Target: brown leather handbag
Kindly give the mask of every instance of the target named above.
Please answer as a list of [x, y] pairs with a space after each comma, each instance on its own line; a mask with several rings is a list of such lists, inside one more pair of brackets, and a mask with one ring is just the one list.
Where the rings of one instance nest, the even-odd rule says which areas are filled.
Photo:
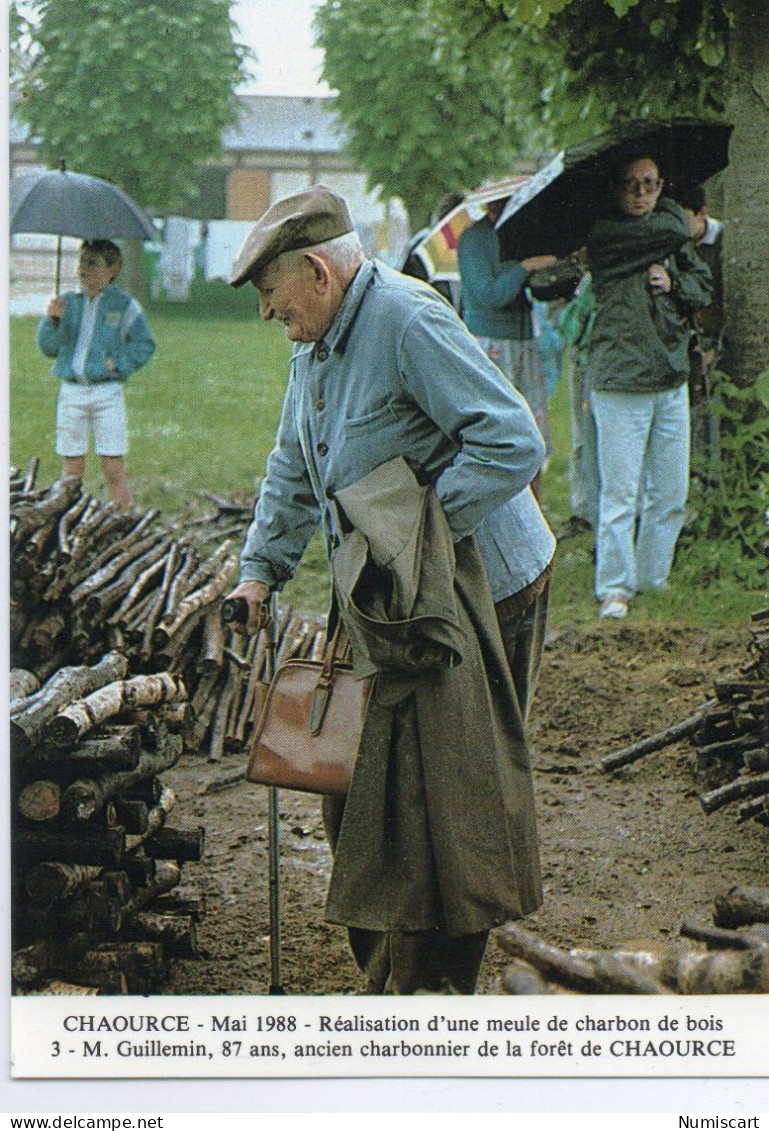
[[268, 687], [259, 719], [253, 733], [250, 755], [245, 777], [252, 782], [314, 793], [344, 795], [348, 790], [359, 746], [373, 679], [353, 679], [351, 665], [337, 660], [342, 625], [340, 618], [323, 662], [293, 658], [279, 665]]

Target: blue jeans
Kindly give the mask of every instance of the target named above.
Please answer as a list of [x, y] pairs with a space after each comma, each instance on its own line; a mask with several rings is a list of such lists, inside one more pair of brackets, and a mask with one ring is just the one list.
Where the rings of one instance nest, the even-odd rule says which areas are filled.
[[[678, 388], [651, 393], [593, 391], [590, 398], [596, 426], [600, 486], [595, 589], [599, 601], [618, 594], [630, 599], [638, 590], [663, 588], [669, 573], [676, 543], [682, 525], [689, 484], [689, 457], [690, 435], [688, 386], [684, 384]], [[636, 517], [640, 510], [640, 521], [636, 537]]]

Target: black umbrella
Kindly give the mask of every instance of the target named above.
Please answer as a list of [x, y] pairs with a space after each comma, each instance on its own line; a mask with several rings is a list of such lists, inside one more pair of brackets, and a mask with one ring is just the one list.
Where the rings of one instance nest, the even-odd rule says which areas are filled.
[[504, 258], [520, 259], [532, 255], [549, 253], [564, 256], [584, 245], [592, 225], [609, 206], [608, 187], [609, 176], [621, 161], [640, 155], [655, 158], [665, 180], [665, 194], [675, 196], [675, 186], [700, 184], [728, 165], [728, 144], [732, 126], [689, 119], [678, 119], [669, 122], [641, 121], [628, 123], [611, 132], [564, 150], [511, 194], [497, 224]]
[[10, 233], [31, 232], [58, 236], [56, 268], [56, 295], [59, 293], [61, 258], [61, 236], [70, 236], [86, 240], [97, 239], [130, 239], [151, 240], [157, 238], [157, 232], [150, 219], [122, 189], [100, 178], [68, 171], [62, 161], [59, 169], [23, 175], [13, 179], [10, 184]]

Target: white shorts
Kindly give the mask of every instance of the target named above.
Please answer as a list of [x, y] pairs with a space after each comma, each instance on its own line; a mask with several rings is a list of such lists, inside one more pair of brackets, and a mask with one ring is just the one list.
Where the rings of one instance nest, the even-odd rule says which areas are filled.
[[121, 383], [111, 381], [91, 385], [61, 382], [57, 405], [56, 434], [56, 454], [65, 457], [77, 457], [87, 454], [89, 429], [93, 432], [95, 453], [104, 456], [124, 456], [128, 449], [127, 420], [123, 387]]

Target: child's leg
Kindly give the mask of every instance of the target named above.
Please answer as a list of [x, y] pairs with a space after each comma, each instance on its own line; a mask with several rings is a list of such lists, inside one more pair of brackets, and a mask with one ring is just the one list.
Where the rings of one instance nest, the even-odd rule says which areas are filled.
[[127, 423], [123, 387], [118, 383], [110, 383], [94, 386], [94, 407], [91, 420], [93, 429], [95, 449], [99, 457], [110, 500], [114, 502], [123, 510], [129, 510], [133, 506], [128, 485], [124, 457], [128, 449]]
[[85, 472], [86, 457], [84, 455], [75, 457], [65, 456], [62, 462], [62, 478], [77, 478], [82, 480]]
[[100, 458], [102, 471], [107, 487], [109, 498], [119, 506], [121, 510], [129, 511], [133, 505], [128, 484], [124, 460], [122, 456], [110, 456], [102, 455]]

